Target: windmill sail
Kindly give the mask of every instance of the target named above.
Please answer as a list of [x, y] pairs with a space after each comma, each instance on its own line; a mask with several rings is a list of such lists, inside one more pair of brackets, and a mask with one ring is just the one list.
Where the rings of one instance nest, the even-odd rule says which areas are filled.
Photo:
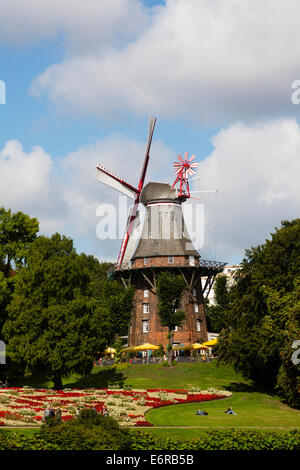
[[134, 200], [135, 200], [138, 193], [138, 190], [129, 184], [106, 169], [102, 165], [98, 165], [96, 169], [95, 179], [117, 190], [123, 194]]
[[126, 249], [125, 248], [122, 264], [122, 266], [127, 267], [130, 265], [130, 261], [133, 255], [140, 233], [140, 226], [141, 228], [139, 212], [138, 210], [133, 221], [132, 231], [131, 232], [127, 242]]
[[125, 258], [127, 263], [130, 261], [135, 245], [136, 240], [134, 235], [132, 231], [133, 231], [135, 220], [137, 215], [137, 211], [139, 203], [139, 198], [143, 187], [147, 169], [150, 156], [149, 154], [152, 141], [153, 134], [156, 121], [156, 118], [150, 116], [149, 125], [149, 129], [144, 161], [142, 169], [139, 183], [138, 190], [129, 220], [127, 225], [125, 234], [122, 243], [117, 263], [117, 269], [120, 269], [125, 263]]

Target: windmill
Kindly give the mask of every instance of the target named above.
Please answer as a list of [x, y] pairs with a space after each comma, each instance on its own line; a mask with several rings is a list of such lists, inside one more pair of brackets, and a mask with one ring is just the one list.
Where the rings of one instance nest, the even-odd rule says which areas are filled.
[[116, 266], [116, 270], [121, 269], [122, 265], [129, 263], [135, 244], [134, 230], [138, 231], [139, 222], [138, 207], [140, 200], [140, 195], [142, 191], [148, 166], [150, 155], [150, 150], [156, 119], [156, 118], [150, 116], [149, 123], [149, 129], [144, 160], [139, 181], [137, 189], [105, 168], [101, 165], [97, 165], [95, 178], [99, 181], [117, 190], [135, 201], [132, 207], [128, 218], [125, 232], [119, 253]]
[[[176, 344], [187, 345], [196, 342], [202, 343], [208, 339], [205, 314], [204, 293], [207, 286], [211, 284], [217, 273], [222, 271], [224, 263], [205, 261], [194, 247], [185, 224], [182, 206], [188, 198], [192, 198], [189, 183], [196, 171], [198, 165], [195, 161], [195, 155], [189, 157], [187, 152], [182, 156], [178, 154], [174, 167], [176, 178], [172, 186], [166, 183], [150, 182], [144, 184], [150, 156], [150, 150], [156, 119], [150, 116], [148, 137], [144, 159], [138, 186], [133, 186], [100, 165], [97, 165], [95, 178], [99, 181], [117, 190], [133, 200], [113, 277], [123, 282], [124, 287], [135, 286], [135, 299], [128, 332], [128, 346], [135, 346], [146, 343], [163, 344], [166, 348], [166, 329], [162, 326], [158, 315], [157, 278], [161, 272], [167, 271], [182, 277], [187, 288], [182, 300], [182, 307], [186, 314], [186, 322], [175, 333]], [[139, 230], [139, 203], [144, 206], [144, 222], [138, 242], [136, 235]], [[205, 287], [202, 286], [202, 276], [206, 276]]]

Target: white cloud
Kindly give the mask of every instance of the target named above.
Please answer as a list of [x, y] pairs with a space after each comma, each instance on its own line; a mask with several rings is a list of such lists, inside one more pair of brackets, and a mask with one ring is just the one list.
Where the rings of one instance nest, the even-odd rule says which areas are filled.
[[[34, 216], [38, 215], [45, 230], [50, 229], [58, 223], [59, 218], [59, 214], [56, 210], [56, 201], [59, 195], [61, 189], [57, 183], [54, 176], [54, 168], [51, 156], [46, 153], [41, 147], [34, 147], [32, 151], [27, 153], [23, 150], [22, 145], [16, 140], [8, 141], [0, 153], [0, 175], [1, 179], [0, 194], [1, 204], [15, 211], [19, 210], [28, 211]], [[56, 192], [56, 198], [52, 197]]]
[[121, 48], [111, 47], [107, 50], [96, 51], [92, 43], [88, 50], [68, 56], [59, 64], [51, 65], [35, 79], [31, 91], [36, 95], [44, 92], [59, 108], [80, 113], [92, 113], [102, 118], [128, 111], [144, 115], [145, 111], [169, 118], [188, 117], [207, 123], [259, 117], [297, 111], [291, 103], [291, 82], [299, 77], [300, 31], [298, 23], [300, 5], [297, 0], [282, 1], [278, 0], [209, 0], [167, 0], [166, 5], [156, 10], [151, 21], [146, 22], [146, 26], [135, 32], [135, 38]]
[[99, 51], [108, 46], [120, 46], [123, 41], [131, 40], [146, 27], [149, 20], [149, 11], [137, 0], [111, 0], [107, 1], [91, 0], [63, 0], [44, 0], [40, 1], [34, 0], [0, 0], [0, 39], [2, 43], [22, 45], [45, 39], [55, 39], [61, 35], [69, 52], [82, 52], [88, 50], [95, 50]]
[[[280, 224], [283, 219], [291, 219], [299, 217], [300, 211], [300, 187], [299, 183], [300, 165], [300, 129], [295, 120], [277, 120], [249, 126], [238, 123], [220, 131], [213, 139], [214, 150], [206, 159], [200, 162], [198, 174], [200, 178], [198, 181], [199, 189], [218, 189], [218, 209], [217, 258], [230, 262], [238, 261], [243, 257], [245, 249], [263, 243]], [[214, 248], [211, 240], [206, 240], [205, 251], [211, 253]]]

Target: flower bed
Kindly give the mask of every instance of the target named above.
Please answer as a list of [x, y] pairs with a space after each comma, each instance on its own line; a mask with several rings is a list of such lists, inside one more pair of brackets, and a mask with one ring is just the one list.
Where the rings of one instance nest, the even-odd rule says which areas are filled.
[[74, 417], [79, 408], [94, 408], [100, 413], [106, 405], [110, 416], [118, 421], [121, 426], [147, 426], [151, 425], [144, 418], [146, 412], [151, 409], [175, 404], [199, 402], [214, 400], [230, 396], [230, 392], [220, 391], [213, 389], [201, 392], [190, 391], [183, 389], [178, 390], [156, 389], [141, 390], [103, 389], [68, 390], [56, 391], [52, 390], [21, 388], [14, 387], [12, 388], [0, 389], [0, 426], [40, 426], [46, 405], [51, 406], [55, 409], [60, 408], [62, 413], [62, 420], [66, 421]]

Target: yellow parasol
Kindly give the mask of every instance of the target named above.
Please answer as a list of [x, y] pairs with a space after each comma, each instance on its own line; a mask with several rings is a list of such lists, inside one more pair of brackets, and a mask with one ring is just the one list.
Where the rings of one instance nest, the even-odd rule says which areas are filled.
[[159, 349], [159, 347], [155, 345], [153, 345], [149, 343], [144, 343], [144, 344], [134, 347], [134, 350], [138, 350], [142, 351], [149, 350], [155, 350]]
[[209, 341], [203, 343], [203, 345], [208, 346], [212, 346], [216, 344], [218, 340], [217, 339], [216, 337], [215, 339], [213, 339]]
[[125, 347], [123, 348], [122, 348], [121, 352], [129, 352], [134, 350], [134, 348], [132, 347]]
[[110, 347], [109, 347], [105, 349], [105, 353], [107, 354], [111, 354], [116, 353], [116, 350], [114, 348]]
[[196, 343], [195, 343], [191, 345], [191, 348], [194, 349], [201, 349], [206, 350], [210, 348], [204, 344]]

